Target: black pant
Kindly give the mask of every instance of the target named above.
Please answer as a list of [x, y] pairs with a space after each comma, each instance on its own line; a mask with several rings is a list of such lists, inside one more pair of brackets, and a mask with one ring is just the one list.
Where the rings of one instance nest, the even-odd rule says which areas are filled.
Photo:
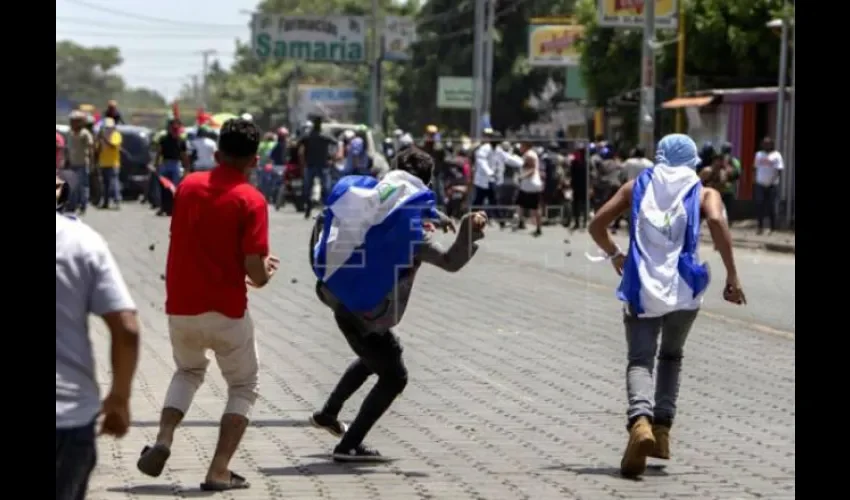
[[96, 463], [95, 423], [81, 427], [64, 429], [56, 429], [56, 500], [85, 500], [90, 475]]
[[349, 365], [329, 397], [322, 411], [326, 415], [336, 417], [344, 404], [364, 383], [371, 374], [378, 375], [378, 381], [364, 400], [358, 413], [340, 442], [339, 447], [344, 450], [349, 450], [361, 444], [367, 434], [396, 398], [404, 389], [407, 383], [408, 373], [402, 358], [402, 348], [396, 335], [391, 331], [376, 333], [365, 333], [358, 319], [349, 313], [343, 311], [335, 312], [335, 318], [340, 329], [358, 358]]
[[572, 219], [573, 227], [576, 228], [580, 227], [585, 228], [587, 225], [587, 202], [586, 198], [587, 194], [586, 192], [576, 191], [574, 189], [572, 203]]
[[776, 230], [776, 202], [777, 186], [767, 186], [755, 185], [755, 198], [759, 231], [764, 228], [764, 217], [769, 218], [770, 230]]
[[481, 210], [486, 200], [488, 207], [483, 209], [491, 219], [501, 216], [500, 210], [494, 208], [498, 206], [498, 201], [496, 195], [496, 191], [492, 183], [489, 188], [481, 188], [477, 186], [474, 187], [475, 194], [472, 205], [471, 210]]

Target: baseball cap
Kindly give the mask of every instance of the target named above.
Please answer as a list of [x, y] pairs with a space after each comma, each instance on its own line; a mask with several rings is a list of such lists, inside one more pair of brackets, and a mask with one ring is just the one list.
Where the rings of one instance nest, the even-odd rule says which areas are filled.
[[437, 126], [432, 124], [433, 125], [430, 125], [426, 126], [425, 131], [426, 133], [431, 134], [435, 134], [439, 131], [438, 130]]

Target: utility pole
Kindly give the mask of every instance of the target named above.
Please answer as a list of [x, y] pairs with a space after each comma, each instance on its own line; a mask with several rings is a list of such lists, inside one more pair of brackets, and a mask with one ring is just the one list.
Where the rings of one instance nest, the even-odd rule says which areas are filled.
[[201, 102], [199, 79], [198, 75], [192, 75], [191, 80], [192, 78], [192, 97], [195, 105], [198, 106]]
[[482, 107], [480, 112], [479, 121], [483, 122], [483, 117], [487, 116], [489, 121], [490, 112], [492, 101], [492, 86], [494, 55], [494, 36], [495, 10], [496, 0], [486, 0], [487, 5], [486, 14], [486, 29], [484, 50], [485, 50], [483, 62], [483, 90]]
[[471, 114], [470, 135], [474, 142], [480, 139], [481, 110], [483, 103], [483, 61], [486, 0], [475, 0], [474, 15], [473, 72], [473, 107]]
[[[774, 140], [776, 149], [782, 156], [784, 160], [786, 157], [786, 116], [785, 118], [787, 93], [788, 63], [789, 27], [790, 21], [787, 15], [783, 14], [782, 20], [781, 31], [779, 73], [776, 114], [775, 135]], [[786, 171], [781, 180], [781, 188], [780, 193], [784, 194], [786, 205], [790, 205], [787, 195], [789, 189], [790, 177]], [[782, 6], [785, 7], [785, 1]]]
[[205, 110], [207, 109], [208, 97], [208, 83], [209, 61], [210, 56], [216, 55], [218, 51], [210, 49], [199, 52], [202, 56], [202, 82], [201, 105]]
[[791, 18], [790, 22], [792, 31], [791, 40], [791, 86], [790, 107], [788, 119], [789, 123], [788, 130], [787, 141], [783, 158], [786, 166], [785, 174], [787, 187], [786, 196], [786, 227], [790, 228], [792, 223], [794, 212], [792, 208], [792, 204], [795, 197], [795, 174], [796, 170], [795, 159], [795, 119], [796, 97], [796, 81], [795, 77], [796, 61], [796, 28], [795, 19]]
[[[676, 97], [684, 97], [685, 81], [686, 36], [685, 17], [685, 6], [683, 0], [676, 3], [679, 10], [678, 15], [678, 34], [676, 82]], [[678, 133], [684, 133], [684, 109], [680, 108], [676, 110], [675, 123], [675, 131]]]
[[644, 148], [648, 158], [654, 158], [655, 136], [655, 117], [656, 113], [655, 106], [655, 32], [655, 1], [645, 1], [643, 11], [644, 19], [644, 28], [642, 50], [641, 79], [641, 100], [639, 122], [640, 133], [639, 142]]
[[382, 45], [382, 30], [379, 23], [380, 7], [378, 0], [371, 0], [372, 16], [372, 49], [370, 97], [369, 120], [369, 125], [374, 128], [378, 126], [380, 119], [380, 91], [381, 77], [380, 72]]

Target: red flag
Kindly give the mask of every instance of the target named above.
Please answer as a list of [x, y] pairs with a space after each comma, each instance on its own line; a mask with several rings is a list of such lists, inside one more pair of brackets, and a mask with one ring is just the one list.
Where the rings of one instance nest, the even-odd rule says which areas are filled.
[[169, 190], [173, 193], [172, 194], [176, 192], [176, 189], [173, 183], [167, 178], [163, 176], [158, 176], [159, 180], [159, 181], [164, 188]]

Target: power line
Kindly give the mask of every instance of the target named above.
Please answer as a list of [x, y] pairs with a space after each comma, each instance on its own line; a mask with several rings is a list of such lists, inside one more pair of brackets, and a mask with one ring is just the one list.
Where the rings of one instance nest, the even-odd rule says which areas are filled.
[[[108, 27], [114, 29], [138, 31], [146, 32], [151, 30], [164, 29], [174, 29], [175, 27], [167, 22], [165, 26], [152, 24], [132, 24], [114, 23], [110, 22]], [[56, 22], [57, 26], [61, 24], [80, 25], [88, 27], [98, 27], [99, 23], [89, 18], [85, 18], [69, 16], [56, 16]], [[205, 33], [211, 28], [207, 26], [184, 26], [179, 31], [183, 33], [190, 32]], [[250, 27], [247, 23], [241, 26], [235, 25], [228, 27], [217, 27], [216, 29], [225, 29], [231, 31], [244, 31]]]
[[161, 39], [204, 39], [208, 40], [215, 39], [224, 39], [231, 40], [240, 36], [236, 35], [219, 35], [212, 33], [205, 34], [199, 33], [181, 33], [173, 32], [169, 33], [163, 32], [146, 32], [142, 34], [138, 33], [118, 32], [91, 32], [77, 31], [71, 32], [61, 31], [57, 29], [56, 37], [99, 37], [122, 38], [139, 38], [140, 36], [151, 37], [155, 37]]
[[104, 13], [120, 17], [129, 18], [133, 20], [167, 24], [184, 27], [191, 26], [212, 28], [237, 27], [245, 27], [240, 25], [209, 23], [202, 23], [172, 20], [174, 19], [161, 18], [112, 8], [82, 0], [65, 0], [69, 3], [81, 6]]

